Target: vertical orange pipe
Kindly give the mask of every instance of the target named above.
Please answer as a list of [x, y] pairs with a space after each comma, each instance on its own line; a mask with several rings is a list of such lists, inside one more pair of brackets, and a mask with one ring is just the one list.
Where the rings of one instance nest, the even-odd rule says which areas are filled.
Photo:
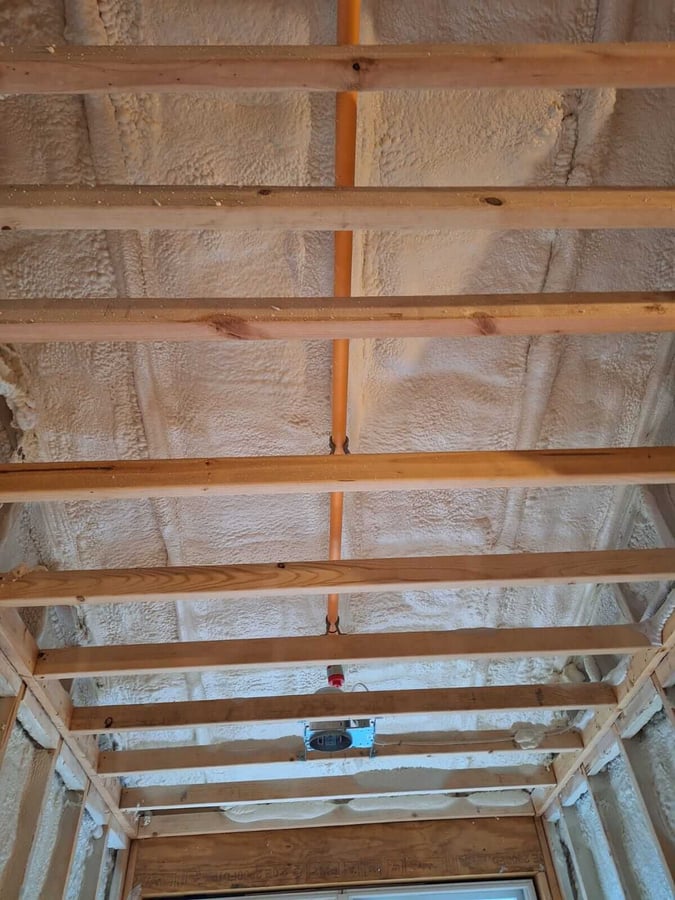
[[[357, 107], [357, 94], [353, 92], [340, 92], [336, 96], [335, 144], [335, 187], [354, 187], [355, 173]], [[344, 454], [346, 450], [347, 408], [349, 365], [349, 340], [333, 340], [332, 357], [332, 413], [331, 434], [335, 454]], [[334, 296], [351, 297], [353, 233], [349, 231], [341, 231], [334, 234]], [[360, 37], [360, 0], [338, 0], [337, 15], [337, 44], [358, 44]], [[330, 495], [329, 559], [340, 559], [342, 552], [342, 538], [344, 494], [336, 492]], [[329, 634], [339, 634], [339, 594], [329, 594], [327, 601], [326, 629]]]

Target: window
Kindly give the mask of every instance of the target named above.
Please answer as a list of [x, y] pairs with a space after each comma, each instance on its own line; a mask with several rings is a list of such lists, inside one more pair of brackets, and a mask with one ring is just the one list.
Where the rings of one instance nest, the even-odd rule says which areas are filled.
[[516, 881], [480, 882], [451, 884], [431, 886], [416, 886], [349, 889], [334, 891], [307, 891], [292, 893], [276, 893], [250, 896], [250, 900], [538, 900], [533, 884], [529, 879]]

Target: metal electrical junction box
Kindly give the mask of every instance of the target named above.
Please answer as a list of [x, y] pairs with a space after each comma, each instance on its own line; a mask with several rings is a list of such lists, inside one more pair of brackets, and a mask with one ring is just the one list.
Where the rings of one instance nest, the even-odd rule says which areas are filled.
[[351, 749], [366, 749], [370, 751], [371, 755], [375, 755], [375, 719], [365, 720], [326, 722], [307, 724], [304, 731], [304, 742], [306, 752], [316, 752], [333, 753]]

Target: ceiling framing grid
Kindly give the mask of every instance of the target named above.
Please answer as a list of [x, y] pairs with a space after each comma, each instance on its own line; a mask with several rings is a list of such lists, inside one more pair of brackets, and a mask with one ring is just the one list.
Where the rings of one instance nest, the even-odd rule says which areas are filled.
[[[547, 812], [596, 752], [646, 684], [656, 684], [675, 647], [675, 615], [650, 632], [637, 625], [335, 636], [40, 649], [19, 616], [22, 607], [251, 596], [437, 588], [452, 586], [667, 581], [675, 579], [675, 549], [662, 549], [407, 559], [286, 562], [247, 565], [62, 572], [7, 573], [0, 578], [0, 660], [13, 675], [17, 698], [27, 696], [45, 713], [119, 831], [131, 839], [274, 828], [276, 824], [235, 825], [213, 810], [224, 803], [311, 798], [352, 798], [369, 792], [347, 777], [123, 789], [120, 778], [127, 774], [296, 760], [303, 749], [300, 741], [101, 752], [96, 735], [118, 731], [207, 726], [227, 722], [303, 721], [314, 716], [396, 716], [432, 710], [588, 709], [594, 712], [583, 729], [545, 736], [536, 750], [554, 754], [553, 766], [523, 773], [518, 767], [453, 771], [435, 791], [460, 795], [515, 786], [529, 790], [532, 801], [498, 815], [533, 816]], [[675, 87], [675, 44], [591, 45], [219, 47], [0, 47], [0, 94], [87, 94], [138, 91], [285, 90], [350, 91], [465, 87]], [[20, 185], [0, 188], [0, 224], [3, 229], [279, 229], [446, 228], [675, 228], [675, 188], [333, 188]], [[0, 299], [1, 342], [155, 340], [342, 340], [361, 337], [471, 336], [674, 331], [675, 294], [648, 291], [633, 293], [589, 293], [422, 297], [239, 299]], [[675, 447], [551, 451], [439, 453], [9, 464], [0, 466], [0, 501], [8, 503], [173, 496], [567, 485], [661, 485], [675, 482]], [[76, 707], [62, 681], [85, 676], [381, 660], [409, 655], [418, 659], [540, 656], [548, 654], [627, 654], [631, 660], [621, 684], [511, 685], [335, 695], [231, 699], [104, 707]], [[479, 752], [483, 749], [519, 750], [511, 732], [470, 732], [450, 735], [416, 735], [423, 752]], [[410, 813], [356, 813], [339, 806], [328, 816], [296, 827], [410, 819]], [[460, 801], [453, 811], [417, 813], [416, 818], [494, 816], [488, 800], [483, 808]], [[404, 759], [413, 752], [402, 734], [380, 753]], [[15, 716], [18, 700], [0, 706], [7, 722]], [[399, 793], [421, 792], [402, 777]]]

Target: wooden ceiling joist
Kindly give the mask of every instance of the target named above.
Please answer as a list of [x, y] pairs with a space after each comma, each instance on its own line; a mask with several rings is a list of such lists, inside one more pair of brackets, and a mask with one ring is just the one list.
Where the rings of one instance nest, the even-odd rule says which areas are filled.
[[665, 42], [625, 43], [553, 44], [439, 44], [319, 46], [59, 46], [34, 48], [21, 46], [0, 47], [0, 93], [31, 94], [142, 92], [195, 92], [219, 89], [240, 90], [378, 91], [396, 89], [521, 88], [598, 88], [603, 87], [634, 88], [675, 86], [675, 44]]
[[[225, 769], [241, 766], [255, 766], [256, 770], [284, 763], [298, 764], [300, 773], [321, 756], [313, 755], [310, 762], [306, 764], [304, 743], [299, 737], [278, 738], [274, 742], [260, 740], [236, 741], [218, 744], [158, 747], [147, 749], [101, 751], [98, 760], [99, 775], [114, 776], [188, 770]], [[402, 766], [405, 760], [425, 756], [431, 765], [434, 758], [485, 753], [522, 753], [522, 747], [515, 741], [513, 732], [504, 730], [487, 730], [468, 732], [420, 732], [413, 734], [383, 734], [378, 738], [377, 759], [395, 758]], [[527, 750], [528, 754], [572, 753], [581, 749], [582, 745], [578, 732], [572, 729], [543, 735], [537, 747]], [[368, 751], [353, 750], [334, 756], [338, 765], [345, 756], [368, 756]]]
[[332, 590], [345, 594], [456, 588], [591, 583], [631, 583], [675, 579], [675, 548], [655, 548], [644, 550], [616, 550], [474, 555], [296, 562], [279, 562], [209, 566], [159, 567], [154, 568], [35, 571], [0, 574], [0, 607], [36, 607], [58, 605], [84, 606], [104, 603], [151, 602], [216, 598], [220, 599], [265, 596], [301, 597], [322, 594]]
[[[410, 822], [417, 823], [431, 821], [465, 819], [472, 821], [492, 817], [510, 819], [535, 816], [531, 800], [525, 800], [522, 805], [511, 807], [489, 805], [491, 794], [487, 793], [476, 802], [479, 798], [452, 797], [447, 805], [440, 808], [422, 809], [412, 811], [394, 808], [363, 811], [356, 810], [347, 804], [337, 804], [324, 815], [309, 819], [293, 820], [293, 829], [320, 828], [340, 826]], [[195, 835], [267, 832], [282, 830], [288, 832], [290, 822], [286, 819], [263, 819], [243, 822], [234, 820], [221, 811], [202, 810], [196, 811], [161, 812], [138, 818], [137, 835], [138, 839], [164, 838]]]
[[294, 801], [303, 799], [322, 800], [352, 799], [357, 797], [402, 796], [508, 790], [531, 789], [537, 787], [549, 787], [555, 784], [555, 778], [547, 766], [514, 767], [498, 769], [459, 769], [448, 772], [441, 770], [398, 769], [390, 773], [376, 772], [369, 783], [366, 777], [341, 776], [259, 781], [149, 786], [123, 789], [119, 807], [126, 811], [147, 811], [218, 807], [231, 805]]
[[59, 299], [0, 299], [0, 341], [7, 343], [35, 343], [65, 341], [133, 342], [164, 341], [332, 340], [364, 338], [517, 336], [555, 334], [629, 333], [675, 331], [675, 292], [644, 291], [638, 292], [461, 295], [396, 297], [311, 298], [131, 299]]
[[437, 229], [463, 230], [612, 229], [675, 228], [675, 187], [360, 187], [230, 187], [146, 185], [141, 186], [119, 185], [84, 186], [27, 184], [0, 187], [0, 227], [5, 230], [128, 230], [132, 229], [193, 230], [292, 230], [331, 231], [369, 229], [403, 231]]
[[72, 734], [91, 734], [188, 728], [250, 723], [268, 723], [355, 719], [385, 716], [489, 712], [526, 709], [561, 710], [610, 707], [616, 704], [616, 689], [607, 683], [583, 683], [579, 684], [528, 684], [412, 690], [380, 691], [264, 697], [80, 707], [73, 707], [69, 725]]
[[439, 453], [359, 454], [322, 456], [266, 457], [242, 457], [199, 459], [126, 460], [53, 463], [17, 463], [0, 465], [0, 503], [218, 495], [279, 494], [374, 491], [608, 485], [675, 483], [675, 447], [648, 447], [505, 451], [474, 451]]
[[597, 626], [493, 629], [485, 628], [448, 631], [364, 633], [344, 634], [337, 643], [332, 635], [214, 641], [181, 642], [98, 646], [79, 646], [40, 651], [34, 674], [47, 679], [67, 679], [100, 675], [111, 676], [256, 668], [274, 668], [337, 664], [365, 664], [385, 660], [432, 660], [631, 654], [650, 647], [650, 641], [636, 625], [605, 625]]

